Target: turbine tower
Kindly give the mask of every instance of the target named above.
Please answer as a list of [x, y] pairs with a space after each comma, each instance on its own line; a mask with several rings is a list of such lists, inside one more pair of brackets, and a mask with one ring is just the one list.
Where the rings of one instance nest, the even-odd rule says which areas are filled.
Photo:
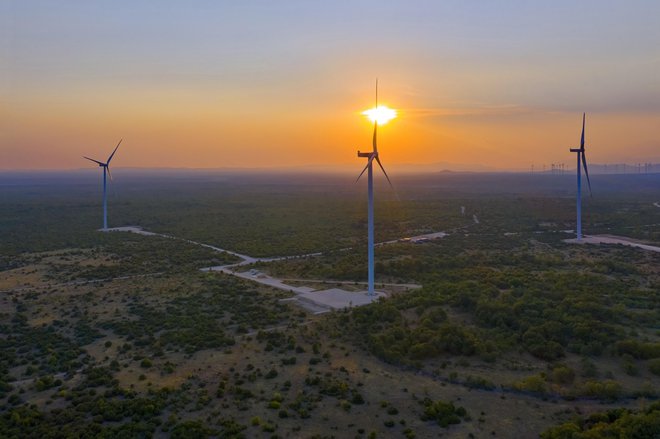
[[112, 177], [109, 169], [109, 165], [111, 161], [123, 139], [121, 139], [105, 163], [99, 161], [85, 156], [82, 157], [84, 158], [98, 164], [98, 166], [103, 168], [103, 230], [107, 230], [107, 190], [106, 173], [112, 181]]
[[363, 113], [372, 119], [374, 123], [373, 137], [372, 144], [373, 150], [370, 152], [362, 152], [358, 150], [357, 156], [367, 158], [367, 164], [357, 178], [356, 183], [367, 170], [368, 190], [368, 295], [371, 296], [375, 295], [374, 286], [374, 223], [373, 200], [373, 160], [377, 162], [391, 187], [392, 184], [379, 158], [379, 154], [377, 148], [377, 131], [379, 122], [385, 123], [396, 115], [395, 111], [385, 107], [378, 107], [378, 80], [376, 80], [376, 107]]
[[588, 184], [590, 195], [592, 195], [585, 152], [585, 113], [583, 113], [583, 121], [580, 148], [573, 148], [569, 151], [577, 153], [577, 224], [576, 228], [577, 238], [578, 241], [582, 239], [581, 203], [581, 168], [583, 165]]

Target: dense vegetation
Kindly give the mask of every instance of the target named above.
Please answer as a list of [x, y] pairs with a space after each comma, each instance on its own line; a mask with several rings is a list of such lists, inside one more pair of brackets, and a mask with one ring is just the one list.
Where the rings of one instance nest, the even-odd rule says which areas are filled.
[[586, 418], [579, 418], [572, 421], [550, 429], [541, 434], [542, 439], [583, 439], [613, 437], [622, 438], [651, 438], [660, 437], [660, 403], [656, 402], [650, 405], [646, 410], [634, 411], [622, 408], [594, 414]]
[[[290, 295], [219, 273], [201, 273], [198, 268], [235, 262], [237, 258], [183, 241], [151, 236], [98, 232], [98, 192], [88, 187], [3, 187], [0, 215], [0, 431], [2, 437], [298, 437], [435, 437], [439, 435], [533, 437], [545, 430], [544, 437], [654, 436], [658, 425], [658, 402], [638, 411], [632, 408], [657, 397], [660, 386], [660, 263], [659, 254], [615, 246], [574, 246], [562, 242], [573, 222], [573, 200], [548, 180], [538, 193], [486, 195], [469, 193], [477, 188], [491, 192], [487, 178], [466, 188], [464, 177], [433, 176], [426, 180], [404, 179], [397, 193], [379, 193], [377, 208], [377, 240], [385, 240], [444, 230], [450, 235], [425, 244], [395, 243], [377, 248], [377, 281], [418, 284], [422, 287], [397, 293], [370, 306], [315, 316], [285, 302]], [[132, 225], [257, 256], [294, 254], [325, 250], [324, 256], [259, 263], [258, 268], [284, 278], [361, 281], [366, 277], [364, 242], [365, 218], [363, 193], [341, 180], [283, 185], [267, 181], [247, 182], [223, 180], [118, 186], [110, 207], [112, 225]], [[585, 223], [592, 231], [623, 234], [658, 243], [660, 211], [652, 205], [658, 192], [642, 188], [585, 201]]]
[[[626, 327], [646, 328], [660, 321], [657, 291], [657, 276], [642, 265], [631, 265], [631, 258], [649, 264], [653, 261], [630, 250], [612, 250], [607, 257], [582, 261], [577, 268], [573, 259], [559, 257], [571, 252], [557, 252], [557, 257], [525, 248], [509, 250], [508, 254], [470, 250], [454, 256], [452, 242], [437, 244], [437, 256], [425, 258], [422, 262], [393, 260], [381, 263], [382, 273], [397, 278], [399, 273], [427, 280], [423, 289], [403, 294], [371, 307], [355, 310], [349, 319], [356, 327], [356, 333], [368, 334], [371, 348], [390, 360], [403, 361], [430, 358], [442, 353], [471, 355], [495, 350], [504, 351], [519, 347], [539, 358], [550, 361], [560, 359], [568, 352], [588, 356], [598, 356], [615, 343], [627, 338]], [[469, 329], [457, 329], [454, 320], [447, 317], [447, 312], [464, 320], [469, 315]], [[653, 353], [639, 353], [641, 348], [631, 345], [628, 352], [637, 358], [654, 358]], [[619, 275], [614, 277], [610, 267], [616, 267]], [[452, 343], [447, 337], [456, 339]]]
[[125, 338], [127, 341], [154, 349], [162, 354], [162, 349], [181, 349], [190, 354], [205, 349], [218, 349], [235, 344], [234, 338], [226, 332], [228, 328], [239, 334], [287, 322], [282, 316], [292, 317], [287, 307], [275, 298], [265, 297], [243, 283], [227, 278], [221, 284], [213, 277], [201, 278], [199, 283], [187, 286], [197, 291], [192, 294], [179, 296], [160, 304], [157, 308], [137, 301], [128, 306], [128, 315], [102, 323], [101, 327]]
[[[129, 174], [117, 178], [109, 193], [109, 226], [139, 225], [149, 230], [203, 242], [254, 256], [293, 255], [344, 248], [365, 242], [366, 209], [363, 185], [355, 185], [352, 176], [266, 175], [245, 176], [232, 174], [152, 176], [144, 177]], [[480, 234], [497, 234], [570, 229], [574, 225], [573, 176], [461, 175], [404, 176], [396, 179], [396, 193], [380, 187], [376, 201], [376, 240], [381, 241], [433, 231], [451, 230], [472, 222], [472, 214], [478, 216]], [[34, 178], [0, 174], [3, 201], [0, 205], [0, 256], [10, 259], [21, 253], [97, 246], [104, 239], [94, 231], [100, 226], [101, 212], [99, 183], [96, 175], [53, 175], [48, 182], [35, 182]], [[658, 188], [657, 176], [615, 176], [597, 176], [598, 196], [585, 200], [584, 219], [590, 233], [616, 233], [660, 243], [656, 207]], [[459, 214], [465, 206], [465, 217]]]

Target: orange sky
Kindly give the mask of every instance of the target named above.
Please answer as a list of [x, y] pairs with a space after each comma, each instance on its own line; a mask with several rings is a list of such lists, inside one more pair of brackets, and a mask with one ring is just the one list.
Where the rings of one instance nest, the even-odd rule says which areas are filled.
[[[85, 167], [80, 158], [84, 154], [100, 159], [107, 157], [121, 136], [125, 138], [114, 166], [149, 167], [254, 167], [357, 164], [356, 150], [370, 148], [371, 124], [359, 112], [369, 104], [369, 95], [360, 99], [347, 94], [345, 103], [331, 103], [327, 106], [302, 105], [298, 108], [293, 104], [265, 105], [257, 99], [244, 103], [237, 99], [219, 106], [204, 97], [170, 93], [152, 95], [132, 93], [128, 96], [112, 94], [101, 106], [90, 102], [68, 102], [64, 105], [45, 101], [23, 103], [22, 108], [13, 108], [9, 117], [11, 129], [3, 141], [2, 169]], [[379, 146], [384, 160], [390, 164], [440, 162], [476, 164], [505, 169], [526, 169], [532, 164], [572, 162], [568, 149], [579, 143], [581, 117], [580, 113], [554, 112], [521, 108], [499, 108], [461, 111], [454, 109], [420, 109], [398, 106], [396, 96], [382, 100], [399, 109], [399, 117], [379, 130]], [[658, 160], [660, 114], [587, 114], [587, 155], [592, 163], [641, 162]]]
[[[570, 3], [559, 2], [556, 9], [516, 8], [513, 1], [508, 16], [498, 8], [453, 5], [453, 10], [422, 1], [415, 9], [394, 1], [370, 23], [343, 5], [277, 9], [262, 3], [264, 9], [206, 4], [204, 10], [183, 9], [176, 1], [157, 11], [144, 4], [130, 10], [64, 1], [59, 9], [47, 2], [30, 1], [4, 4], [0, 52], [7, 62], [0, 71], [0, 169], [65, 169], [86, 167], [82, 154], [104, 160], [121, 137], [125, 139], [113, 163], [118, 167], [188, 167], [192, 168], [351, 165], [361, 167], [355, 150], [370, 148], [371, 124], [359, 113], [373, 104], [373, 81], [379, 76], [381, 102], [398, 109], [401, 115], [380, 130], [379, 149], [385, 164], [463, 163], [502, 169], [522, 169], [560, 161], [572, 165], [573, 159], [567, 148], [578, 145], [582, 110], [587, 112], [587, 154], [591, 163], [660, 162], [660, 53], [657, 30], [643, 8], [606, 12], [584, 29], [580, 21], [565, 20]], [[628, 18], [630, 28], [615, 28], [622, 14]], [[293, 23], [289, 13], [305, 15]]]

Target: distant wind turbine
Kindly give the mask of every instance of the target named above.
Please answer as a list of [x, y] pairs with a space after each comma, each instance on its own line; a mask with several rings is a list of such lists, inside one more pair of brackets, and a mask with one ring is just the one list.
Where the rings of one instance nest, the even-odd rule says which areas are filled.
[[357, 155], [368, 159], [367, 164], [357, 178], [356, 183], [367, 170], [368, 190], [368, 295], [372, 296], [375, 295], [374, 286], [374, 223], [373, 200], [373, 160], [377, 162], [391, 187], [392, 184], [379, 158], [379, 154], [377, 150], [377, 130], [379, 123], [384, 124], [396, 116], [396, 111], [383, 106], [378, 106], [378, 82], [376, 79], [376, 106], [372, 109], [362, 112], [374, 122], [373, 139], [373, 150], [370, 152], [362, 152], [358, 151]]
[[583, 112], [583, 121], [580, 148], [573, 148], [569, 151], [577, 153], [577, 224], [576, 228], [577, 236], [577, 240], [581, 240], [582, 238], [581, 204], [581, 168], [583, 165], [588, 184], [590, 195], [592, 195], [585, 152], [585, 122], [586, 116]]
[[123, 139], [121, 139], [105, 163], [99, 161], [85, 156], [82, 157], [84, 158], [98, 164], [99, 166], [103, 168], [103, 230], [107, 230], [107, 190], [106, 173], [112, 181], [112, 177], [109, 168], [110, 163], [117, 150]]

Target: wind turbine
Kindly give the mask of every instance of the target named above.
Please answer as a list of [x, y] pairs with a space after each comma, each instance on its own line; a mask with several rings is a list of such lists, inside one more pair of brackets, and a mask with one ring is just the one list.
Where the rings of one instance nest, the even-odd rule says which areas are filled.
[[82, 157], [84, 158], [98, 164], [99, 166], [103, 168], [103, 230], [107, 230], [107, 190], [106, 173], [112, 181], [112, 177], [109, 168], [110, 163], [117, 150], [123, 139], [121, 139], [105, 163], [99, 161], [85, 156]]
[[581, 203], [581, 168], [583, 165], [588, 184], [590, 195], [592, 195], [585, 152], [585, 113], [583, 113], [583, 119], [581, 139], [580, 148], [573, 148], [569, 151], [577, 153], [577, 224], [576, 228], [578, 241], [582, 239]]
[[377, 162], [391, 187], [392, 184], [379, 158], [379, 154], [377, 148], [377, 131], [379, 123], [384, 124], [396, 116], [396, 111], [384, 106], [378, 106], [378, 80], [376, 80], [376, 106], [372, 109], [362, 112], [374, 122], [373, 138], [372, 143], [373, 150], [370, 152], [361, 152], [358, 150], [357, 156], [367, 158], [368, 162], [357, 178], [356, 183], [367, 170], [368, 192], [368, 295], [371, 296], [375, 295], [374, 288], [374, 223], [373, 200], [373, 160]]

